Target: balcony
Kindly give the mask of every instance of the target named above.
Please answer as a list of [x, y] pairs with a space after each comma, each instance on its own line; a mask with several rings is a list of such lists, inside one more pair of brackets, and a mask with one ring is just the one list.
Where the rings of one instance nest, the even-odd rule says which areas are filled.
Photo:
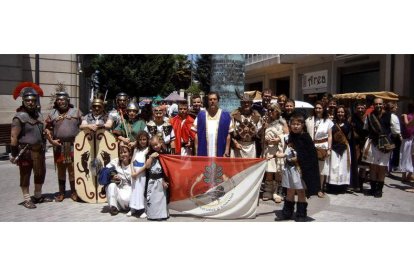
[[294, 64], [300, 65], [311, 64], [315, 63], [316, 64], [323, 62], [327, 62], [332, 61], [335, 57], [335, 55], [327, 54], [329, 55], [311, 54], [246, 54], [245, 57], [245, 62], [246, 70], [253, 70], [267, 67], [277, 65], [281, 65], [277, 67], [285, 65], [284, 67]]

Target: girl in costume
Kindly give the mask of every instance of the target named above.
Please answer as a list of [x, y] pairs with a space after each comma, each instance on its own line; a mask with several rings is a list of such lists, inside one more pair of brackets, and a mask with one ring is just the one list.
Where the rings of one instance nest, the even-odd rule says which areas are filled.
[[132, 163], [133, 168], [132, 179], [132, 190], [130, 204], [129, 203], [130, 209], [126, 216], [131, 216], [138, 211], [139, 218], [146, 218], [145, 207], [145, 192], [146, 176], [145, 172], [146, 168], [145, 164], [146, 158], [147, 152], [148, 154], [149, 137], [148, 133], [144, 131], [139, 131], [136, 137], [137, 144], [133, 154]]
[[146, 163], [147, 171], [147, 193], [146, 191], [147, 206], [146, 211], [148, 220], [159, 220], [157, 221], [165, 220], [169, 218], [169, 214], [167, 204], [167, 195], [166, 190], [168, 187], [168, 183], [165, 178], [161, 164], [159, 160], [159, 154], [163, 153], [163, 146], [161, 141], [158, 135], [156, 135], [151, 138], [150, 143], [150, 147]]
[[284, 152], [280, 151], [276, 152], [276, 157], [281, 158], [285, 158], [285, 167], [282, 176], [282, 187], [287, 188], [287, 193], [282, 211], [275, 220], [288, 220], [292, 218], [295, 204], [295, 193], [298, 197], [295, 221], [302, 222], [307, 221], [307, 208], [308, 204], [306, 198], [317, 194], [319, 190], [319, 172], [316, 149], [310, 135], [304, 131], [304, 117], [300, 114], [293, 114], [289, 122], [290, 130], [286, 143]]

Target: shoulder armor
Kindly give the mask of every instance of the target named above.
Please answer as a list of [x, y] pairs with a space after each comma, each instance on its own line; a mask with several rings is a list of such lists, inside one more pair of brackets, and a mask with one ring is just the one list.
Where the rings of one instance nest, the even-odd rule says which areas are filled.
[[17, 118], [22, 122], [20, 123], [24, 123], [28, 122], [29, 118], [30, 120], [30, 116], [25, 112], [17, 112], [14, 116], [13, 118]]
[[70, 108], [67, 113], [67, 117], [70, 118], [80, 118], [81, 116], [80, 111], [76, 108]]
[[33, 125], [34, 124], [39, 123], [37, 122], [43, 123], [43, 117], [41, 113], [38, 113], [39, 117], [36, 119], [33, 118], [29, 116], [29, 114], [25, 112], [17, 112], [14, 116], [13, 118], [18, 118], [21, 122], [22, 123], [29, 123]]

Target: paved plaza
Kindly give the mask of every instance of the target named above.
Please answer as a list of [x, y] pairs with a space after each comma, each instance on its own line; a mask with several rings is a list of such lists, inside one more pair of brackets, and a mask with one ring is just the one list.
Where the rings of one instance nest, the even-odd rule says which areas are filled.
[[[404, 191], [409, 185], [400, 182], [401, 174], [395, 173], [391, 177], [387, 177], [383, 198], [376, 198], [359, 193], [350, 193], [337, 195], [329, 194], [324, 198], [311, 197], [309, 200], [308, 215], [311, 221], [316, 222], [414, 222], [414, 193], [409, 193]], [[23, 201], [19, 184], [19, 178], [18, 167], [7, 161], [0, 161], [1, 192], [0, 197], [0, 222], [111, 222], [147, 222], [147, 220], [134, 217], [126, 217], [125, 213], [120, 213], [116, 216], [111, 216], [105, 204], [93, 204], [74, 202], [68, 197], [62, 202], [54, 202], [38, 204], [36, 209], [27, 209], [20, 205]], [[256, 219], [245, 219], [236, 221], [274, 222], [275, 210], [282, 210], [282, 204], [276, 204], [272, 201], [259, 201]], [[47, 195], [52, 197], [58, 188], [57, 177], [50, 148], [46, 156], [47, 173], [43, 191]], [[199, 218], [179, 213], [171, 210], [171, 216], [168, 222], [213, 222], [222, 220]], [[33, 191], [33, 183], [31, 183], [31, 195]], [[364, 184], [367, 189], [370, 185]], [[69, 187], [67, 182], [67, 191]], [[69, 196], [69, 190], [66, 195]]]

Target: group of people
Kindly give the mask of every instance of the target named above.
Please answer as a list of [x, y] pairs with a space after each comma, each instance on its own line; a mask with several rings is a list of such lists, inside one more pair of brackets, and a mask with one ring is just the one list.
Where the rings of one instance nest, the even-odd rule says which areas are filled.
[[[74, 201], [78, 201], [74, 180], [73, 151], [73, 145], [75, 137], [78, 132], [82, 117], [81, 112], [70, 103], [69, 96], [67, 92], [60, 92], [56, 93], [56, 100], [54, 104], [53, 110], [45, 119], [43, 116], [38, 105], [38, 94], [34, 87], [29, 86], [22, 88], [21, 95], [23, 100], [12, 120], [11, 127], [11, 155], [10, 162], [18, 164], [20, 173], [20, 185], [24, 199], [23, 206], [30, 209], [34, 209], [38, 203], [49, 202], [54, 200], [42, 195], [42, 187], [45, 179], [46, 171], [45, 161], [46, 139], [53, 145], [54, 153], [54, 160], [56, 165], [58, 177], [58, 192], [55, 197], [55, 201], [59, 202], [64, 201], [66, 185], [66, 173], [67, 171], [71, 192], [71, 197]], [[30, 195], [29, 190], [30, 178], [33, 170], [35, 189], [33, 198]]]
[[[12, 121], [11, 144], [11, 161], [18, 164], [20, 169], [20, 184], [24, 198], [23, 206], [31, 209], [36, 208], [36, 204], [54, 200], [42, 195], [42, 186], [46, 173], [44, 157], [46, 138], [53, 147], [58, 177], [58, 191], [54, 199], [58, 203], [65, 199], [67, 171], [71, 192], [70, 198], [75, 201], [79, 200], [75, 190], [73, 157], [75, 136], [82, 130], [96, 131], [99, 127], [111, 131], [119, 143], [119, 158], [111, 160], [104, 171], [110, 174], [110, 182], [105, 188], [110, 214], [117, 215], [120, 211], [127, 212], [127, 216], [136, 216], [153, 220], [168, 220], [168, 182], [159, 160], [159, 154], [193, 155], [200, 156], [242, 158], [265, 158], [267, 165], [260, 196], [264, 200], [273, 200], [277, 203], [284, 201], [283, 210], [277, 219], [292, 219], [296, 194], [298, 199], [295, 217], [296, 221], [307, 221], [307, 198], [315, 194], [322, 198], [327, 188], [340, 192], [350, 188], [361, 192], [363, 182], [367, 176], [359, 165], [363, 162], [368, 162], [372, 196], [381, 197], [392, 144], [388, 137], [401, 134], [395, 114], [385, 111], [383, 100], [379, 98], [374, 99], [372, 111], [368, 112], [370, 107], [360, 101], [356, 104], [354, 113], [350, 117], [348, 108], [336, 105], [335, 101], [316, 101], [311, 117], [295, 111], [295, 101], [283, 95], [279, 96], [276, 103], [271, 102], [273, 93], [269, 88], [262, 91], [262, 102], [256, 104], [246, 95], [240, 99], [240, 107], [230, 113], [219, 108], [220, 96], [216, 91], [208, 93], [205, 109], [200, 95], [192, 95], [191, 106], [185, 101], [176, 103], [178, 112], [170, 117], [161, 105], [147, 104], [142, 108], [125, 93], [119, 93], [115, 98], [116, 108], [106, 113], [103, 99], [97, 98], [92, 101], [90, 113], [84, 115], [71, 104], [68, 93], [58, 91], [52, 112], [44, 119], [38, 108], [36, 90], [27, 86], [21, 93], [23, 101]], [[403, 115], [405, 130], [402, 148], [407, 149], [412, 146], [413, 128], [413, 112]], [[412, 160], [402, 154], [401, 163], [407, 165], [406, 181], [412, 177]], [[33, 169], [35, 189], [33, 198], [29, 192], [30, 176]]]
[[[412, 157], [413, 153], [412, 144], [414, 127], [413, 116], [413, 105], [408, 103], [408, 114], [402, 114], [400, 119], [396, 113], [397, 103], [393, 101], [384, 102], [384, 99], [368, 95], [365, 100], [359, 100], [355, 102], [351, 109], [341, 105], [337, 105], [337, 101], [332, 98], [325, 101], [316, 101], [314, 108], [314, 112], [306, 121], [307, 130], [312, 137], [318, 152], [320, 175], [320, 188], [319, 197], [324, 197], [326, 190], [335, 193], [343, 193], [347, 191], [356, 192], [363, 192], [363, 182], [369, 182], [371, 189], [366, 193], [378, 198], [382, 197], [385, 177], [395, 167], [400, 167], [402, 173], [402, 182], [412, 182], [413, 162]], [[403, 145], [400, 152], [399, 144], [403, 141]], [[393, 164], [393, 160], [398, 160], [397, 164]]]

